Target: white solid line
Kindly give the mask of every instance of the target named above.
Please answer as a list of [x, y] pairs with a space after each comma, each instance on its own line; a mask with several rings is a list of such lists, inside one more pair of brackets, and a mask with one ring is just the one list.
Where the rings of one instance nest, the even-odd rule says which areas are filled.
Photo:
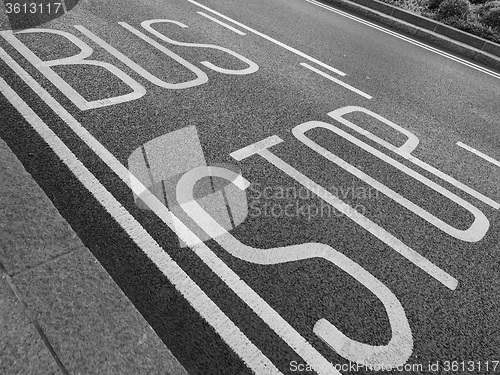
[[456, 144], [461, 147], [473, 153], [487, 161], [499, 167], [500, 167], [500, 161], [498, 161], [487, 155], [461, 142], [457, 142]]
[[[4, 80], [0, 77], [0, 91], [22, 115], [82, 184], [96, 199], [125, 231], [136, 244], [153, 262], [190, 304], [215, 330], [232, 349], [240, 356], [247, 366], [258, 374], [263, 373], [282, 374], [273, 364], [240, 330], [223, 312], [159, 245], [149, 234], [82, 163], [72, 152]], [[0, 47], [0, 56], [5, 60], [4, 52]]]
[[367, 99], [372, 99], [372, 96], [369, 95], [360, 90], [353, 87], [348, 84], [344, 83], [344, 82], [333, 77], [323, 72], [322, 71], [311, 66], [306, 63], [300, 63], [300, 65], [305, 67], [328, 79], [352, 91], [366, 98]]
[[[199, 242], [196, 236], [176, 217], [124, 166], [96, 139], [57, 101], [34, 79], [0, 47], [0, 56], [29, 87], [52, 109], [99, 158], [105, 162], [108, 166], [137, 196], [141, 196], [142, 200], [154, 209], [154, 213], [173, 231], [186, 243], [195, 243]], [[313, 364], [329, 363], [326, 359], [265, 301], [252, 289], [210, 249], [203, 243], [192, 247], [196, 255], [216, 273], [225, 284], [231, 289], [281, 338], [300, 356], [308, 363]], [[237, 332], [239, 329], [230, 325], [221, 328], [220, 325], [214, 325], [215, 330], [225, 339], [228, 344], [257, 374], [280, 373], [269, 360], [248, 341], [243, 344], [239, 342], [244, 339], [237, 334], [235, 338], [231, 337], [231, 332]], [[329, 375], [337, 373], [332, 364], [327, 370], [317, 372], [321, 375]], [[164, 258], [157, 261], [159, 266], [165, 262]]]
[[347, 74], [326, 64], [304, 53], [277, 40], [262, 33], [251, 28], [220, 13], [193, 0], [187, 0], [187, 1], [204, 9], [217, 15], [222, 18], [227, 20], [255, 34], [296, 54], [329, 70], [339, 75], [344, 76]]
[[500, 74], [488, 69], [482, 67], [473, 63], [467, 61], [458, 57], [422, 43], [398, 33], [372, 23], [347, 13], [325, 5], [320, 3], [313, 0], [304, 0], [310, 3], [328, 10], [361, 23], [395, 37], [403, 40], [452, 60], [477, 70], [494, 77], [500, 79]]
[[199, 14], [215, 22], [240, 35], [245, 36], [246, 34], [239, 30], [221, 21], [202, 12], [196, 12]]

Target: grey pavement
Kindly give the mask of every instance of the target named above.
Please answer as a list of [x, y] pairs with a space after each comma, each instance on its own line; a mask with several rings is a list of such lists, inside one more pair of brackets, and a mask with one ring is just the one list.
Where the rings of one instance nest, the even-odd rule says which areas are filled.
[[26, 171], [4, 141], [0, 139], [0, 365], [0, 373], [5, 375], [28, 374], [187, 374], [184, 369], [148, 324], [72, 230], [41, 189]]

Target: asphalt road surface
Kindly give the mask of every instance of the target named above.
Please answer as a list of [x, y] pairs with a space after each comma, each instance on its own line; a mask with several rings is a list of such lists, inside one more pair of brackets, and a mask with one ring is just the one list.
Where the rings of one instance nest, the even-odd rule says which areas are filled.
[[36, 31], [0, 32], [1, 135], [89, 248], [190, 374], [371, 374], [383, 369], [389, 374], [500, 374], [500, 75], [312, 0], [223, 1], [219, 0], [88, 0]]

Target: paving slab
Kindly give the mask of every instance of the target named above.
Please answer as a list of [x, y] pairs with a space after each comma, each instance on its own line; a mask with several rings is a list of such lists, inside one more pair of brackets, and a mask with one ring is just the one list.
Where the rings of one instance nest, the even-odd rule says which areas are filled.
[[1, 168], [0, 177], [0, 262], [10, 276], [33, 267], [72, 250], [81, 244], [78, 238], [67, 223], [61, 216], [48, 198], [13, 154], [4, 141], [0, 140], [0, 164]]
[[0, 269], [0, 374], [22, 374], [39, 375], [62, 374], [56, 362], [49, 351], [36, 328], [28, 316], [23, 304], [16, 296], [8, 280], [8, 276]]
[[55, 350], [68, 373], [97, 374], [149, 374], [187, 374], [149, 325], [135, 310], [135, 308], [89, 251], [83, 247], [36, 268], [14, 276], [13, 281], [19, 292]]

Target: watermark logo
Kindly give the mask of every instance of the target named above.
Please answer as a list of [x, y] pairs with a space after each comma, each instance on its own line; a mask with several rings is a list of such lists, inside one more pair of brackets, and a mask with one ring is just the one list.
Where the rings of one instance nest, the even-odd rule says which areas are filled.
[[[150, 210], [155, 209], [143, 199], [145, 194], [153, 194], [160, 204], [168, 208], [181, 222], [173, 221], [177, 234], [185, 224], [197, 237], [201, 242], [223, 235], [243, 223], [246, 218], [303, 219], [309, 223], [315, 219], [325, 219], [349, 214], [349, 210], [358, 214], [366, 215], [365, 201], [378, 198], [379, 191], [369, 187], [355, 185], [353, 180], [351, 186], [332, 186], [325, 188], [315, 186], [281, 185], [264, 185], [260, 183], [250, 183], [243, 178], [240, 168], [232, 164], [207, 164], [195, 126], [189, 126], [155, 138], [139, 147], [130, 154], [128, 161], [132, 187], [136, 178], [147, 190], [137, 196], [136, 191], [144, 191], [139, 188], [133, 189], [135, 202], [141, 209]], [[343, 213], [331, 205], [322, 196], [325, 192], [336, 196], [345, 203]], [[179, 236], [179, 243], [182, 248], [188, 245]]]
[[[344, 373], [365, 373], [369, 371], [372, 372], [385, 372], [394, 371], [409, 374], [421, 374], [426, 369], [430, 371], [435, 371], [435, 364], [429, 363], [425, 365], [421, 363], [406, 363], [397, 365], [393, 364], [374, 364], [353, 362], [349, 361], [348, 363], [338, 363], [333, 366], [338, 371]], [[294, 360], [290, 362], [290, 372], [304, 373], [315, 372], [315, 368], [309, 364]]]
[[7, 18], [10, 25], [4, 25], [4, 22], [0, 22], [1, 29], [8, 29], [17, 30], [34, 28], [50, 21], [65, 14], [77, 5], [80, 0], [4, 0], [4, 8], [0, 10], [0, 19]]
[[[238, 166], [231, 164], [207, 164], [195, 126], [191, 126], [157, 137], [133, 151], [127, 160], [130, 173], [136, 178], [165, 206], [203, 242], [214, 237], [214, 232], [208, 233], [206, 229], [210, 224], [212, 219], [223, 229], [216, 232], [221, 234], [234, 228], [241, 224], [248, 215], [248, 204], [245, 190], [247, 186]], [[193, 204], [208, 214], [210, 219], [204, 220], [198, 216], [188, 215], [185, 208]], [[135, 202], [141, 208], [147, 210], [153, 209], [142, 199], [144, 194], [139, 196], [134, 193]], [[180, 246], [185, 248], [186, 244], [179, 238]], [[181, 230], [177, 224], [177, 231]]]
[[[249, 211], [249, 216], [253, 218], [261, 217], [282, 218], [302, 218], [309, 222], [318, 218], [327, 218], [344, 216], [344, 214], [328, 203], [322, 197], [324, 191], [314, 186], [282, 186], [284, 185], [265, 186], [259, 183], [253, 183], [248, 187]], [[356, 211], [358, 214], [366, 215], [367, 209], [364, 203], [367, 200], [379, 198], [379, 191], [369, 187], [359, 186], [355, 186], [353, 181], [351, 186], [331, 186], [323, 189], [336, 196], [344, 202], [356, 201], [357, 202], [347, 206], [348, 210]]]

